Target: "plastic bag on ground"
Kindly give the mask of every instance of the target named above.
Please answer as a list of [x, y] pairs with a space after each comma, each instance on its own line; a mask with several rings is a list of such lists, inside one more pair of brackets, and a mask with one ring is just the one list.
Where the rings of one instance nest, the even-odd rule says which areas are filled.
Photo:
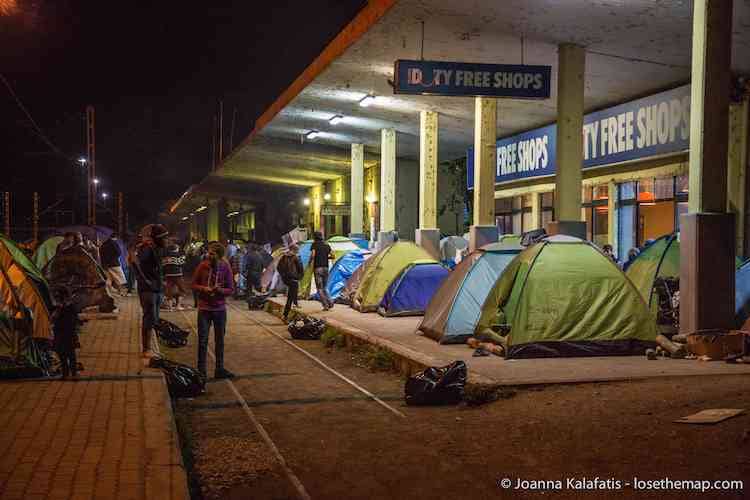
[[189, 332], [183, 330], [173, 323], [163, 319], [160, 319], [154, 328], [160, 342], [171, 348], [177, 348], [187, 346], [187, 337], [189, 336]]
[[305, 317], [303, 318], [297, 319], [289, 323], [288, 330], [293, 339], [302, 340], [319, 340], [325, 329], [325, 322], [322, 320], [314, 318]]
[[162, 358], [153, 358], [148, 366], [155, 368], [160, 368], [164, 372], [170, 395], [175, 398], [194, 397], [201, 395], [205, 392], [205, 379], [198, 370], [189, 366]]
[[467, 367], [463, 361], [456, 361], [443, 367], [431, 367], [408, 379], [405, 386], [405, 400], [408, 405], [422, 406], [427, 405], [452, 405], [457, 404], [463, 400], [465, 386], [467, 378]]

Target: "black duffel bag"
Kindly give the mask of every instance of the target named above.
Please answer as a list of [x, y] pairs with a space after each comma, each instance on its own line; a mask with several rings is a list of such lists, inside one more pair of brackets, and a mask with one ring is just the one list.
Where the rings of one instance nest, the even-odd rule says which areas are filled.
[[269, 294], [252, 294], [248, 295], [246, 299], [249, 310], [262, 310], [264, 307], [269, 297]]
[[161, 318], [154, 327], [154, 329], [160, 342], [161, 342], [168, 347], [173, 348], [178, 348], [187, 345], [187, 338], [190, 333], [180, 328], [175, 324]]
[[198, 370], [189, 366], [162, 358], [153, 358], [149, 364], [150, 367], [162, 369], [165, 375], [170, 395], [175, 398], [191, 397], [195, 397], [205, 393], [205, 379]]
[[444, 367], [431, 367], [408, 379], [405, 386], [405, 402], [409, 405], [450, 405], [457, 404], [463, 400], [465, 386], [467, 378], [467, 367], [463, 361], [456, 361]]
[[314, 318], [304, 317], [305, 318], [296, 319], [288, 324], [288, 330], [294, 340], [319, 340], [325, 329], [325, 322], [322, 320]]

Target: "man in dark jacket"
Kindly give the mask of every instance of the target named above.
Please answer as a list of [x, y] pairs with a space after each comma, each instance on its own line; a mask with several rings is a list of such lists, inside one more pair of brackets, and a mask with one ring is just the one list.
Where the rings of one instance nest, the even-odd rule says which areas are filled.
[[244, 274], [247, 280], [247, 289], [248, 301], [255, 291], [261, 292], [261, 279], [264, 268], [263, 260], [258, 250], [258, 246], [253, 243], [248, 245], [249, 250], [245, 258], [245, 265]]
[[293, 304], [295, 308], [299, 308], [298, 301], [299, 282], [302, 277], [304, 272], [301, 260], [298, 255], [299, 248], [296, 244], [292, 244], [286, 253], [282, 256], [277, 265], [277, 269], [283, 282], [287, 287], [287, 300], [283, 314], [284, 320], [288, 320], [288, 314]]
[[162, 254], [166, 245], [167, 230], [163, 225], [153, 224], [143, 228], [141, 232], [142, 241], [136, 248], [136, 254], [134, 262], [139, 298], [143, 313], [142, 330], [142, 349], [144, 357], [150, 358], [153, 354], [151, 348], [152, 331], [159, 318], [159, 310], [163, 296], [163, 273], [161, 261]]
[[310, 263], [313, 267], [314, 278], [320, 300], [324, 310], [328, 310], [333, 308], [333, 303], [327, 292], [327, 285], [329, 274], [329, 261], [335, 258], [330, 245], [323, 240], [323, 235], [319, 232], [314, 232], [314, 241], [311, 247]]
[[124, 296], [124, 286], [126, 282], [125, 276], [120, 262], [121, 252], [117, 233], [112, 233], [109, 239], [104, 242], [99, 249], [101, 264], [105, 271], [107, 279], [107, 288], [111, 295], [115, 290]]

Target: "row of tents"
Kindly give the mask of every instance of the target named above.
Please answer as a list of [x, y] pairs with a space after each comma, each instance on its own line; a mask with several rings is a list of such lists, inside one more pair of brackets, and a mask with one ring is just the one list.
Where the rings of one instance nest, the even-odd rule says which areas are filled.
[[50, 373], [52, 337], [52, 314], [54, 303], [51, 291], [57, 286], [64, 286], [74, 294], [78, 307], [98, 306], [100, 311], [107, 312], [114, 310], [114, 300], [107, 292], [104, 272], [95, 259], [80, 245], [57, 252], [57, 245], [62, 239], [54, 235], [38, 247], [35, 254], [30, 257], [14, 241], [0, 235], [0, 378], [10, 378], [44, 376]]
[[[490, 332], [505, 335], [507, 358], [641, 354], [654, 343], [657, 335], [655, 285], [659, 278], [679, 278], [679, 233], [660, 238], [645, 248], [625, 272], [590, 242], [567, 236], [550, 236], [524, 247], [520, 235], [504, 235], [499, 242], [469, 253], [451, 271], [446, 263], [434, 260], [425, 250], [411, 242], [397, 242], [375, 253], [362, 249], [341, 249], [331, 269], [327, 290], [331, 298], [363, 312], [377, 311], [386, 316], [403, 315], [424, 315], [418, 329], [420, 333], [443, 344], [463, 343], [470, 337]], [[738, 260], [736, 279], [736, 321], [739, 328], [750, 316], [750, 263], [744, 265]], [[316, 298], [309, 285], [300, 294], [302, 298]]]

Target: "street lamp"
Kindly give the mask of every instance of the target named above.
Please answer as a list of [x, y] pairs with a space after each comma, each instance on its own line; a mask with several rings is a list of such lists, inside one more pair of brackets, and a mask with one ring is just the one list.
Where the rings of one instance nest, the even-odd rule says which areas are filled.
[[102, 192], [102, 197], [105, 201], [108, 197], [108, 193], [104, 192], [103, 194]]
[[78, 162], [81, 166], [85, 166], [87, 164], [87, 160], [86, 158], [82, 156], [77, 159], [77, 164]]
[[101, 181], [97, 178], [95, 178], [91, 181], [96, 185], [98, 185], [100, 182]]
[[306, 197], [306, 198], [303, 199], [303, 205], [305, 206], [309, 206], [310, 204], [310, 199]]
[[323, 197], [325, 199], [323, 200], [329, 201], [331, 198], [331, 194], [329, 193], [325, 193]]

